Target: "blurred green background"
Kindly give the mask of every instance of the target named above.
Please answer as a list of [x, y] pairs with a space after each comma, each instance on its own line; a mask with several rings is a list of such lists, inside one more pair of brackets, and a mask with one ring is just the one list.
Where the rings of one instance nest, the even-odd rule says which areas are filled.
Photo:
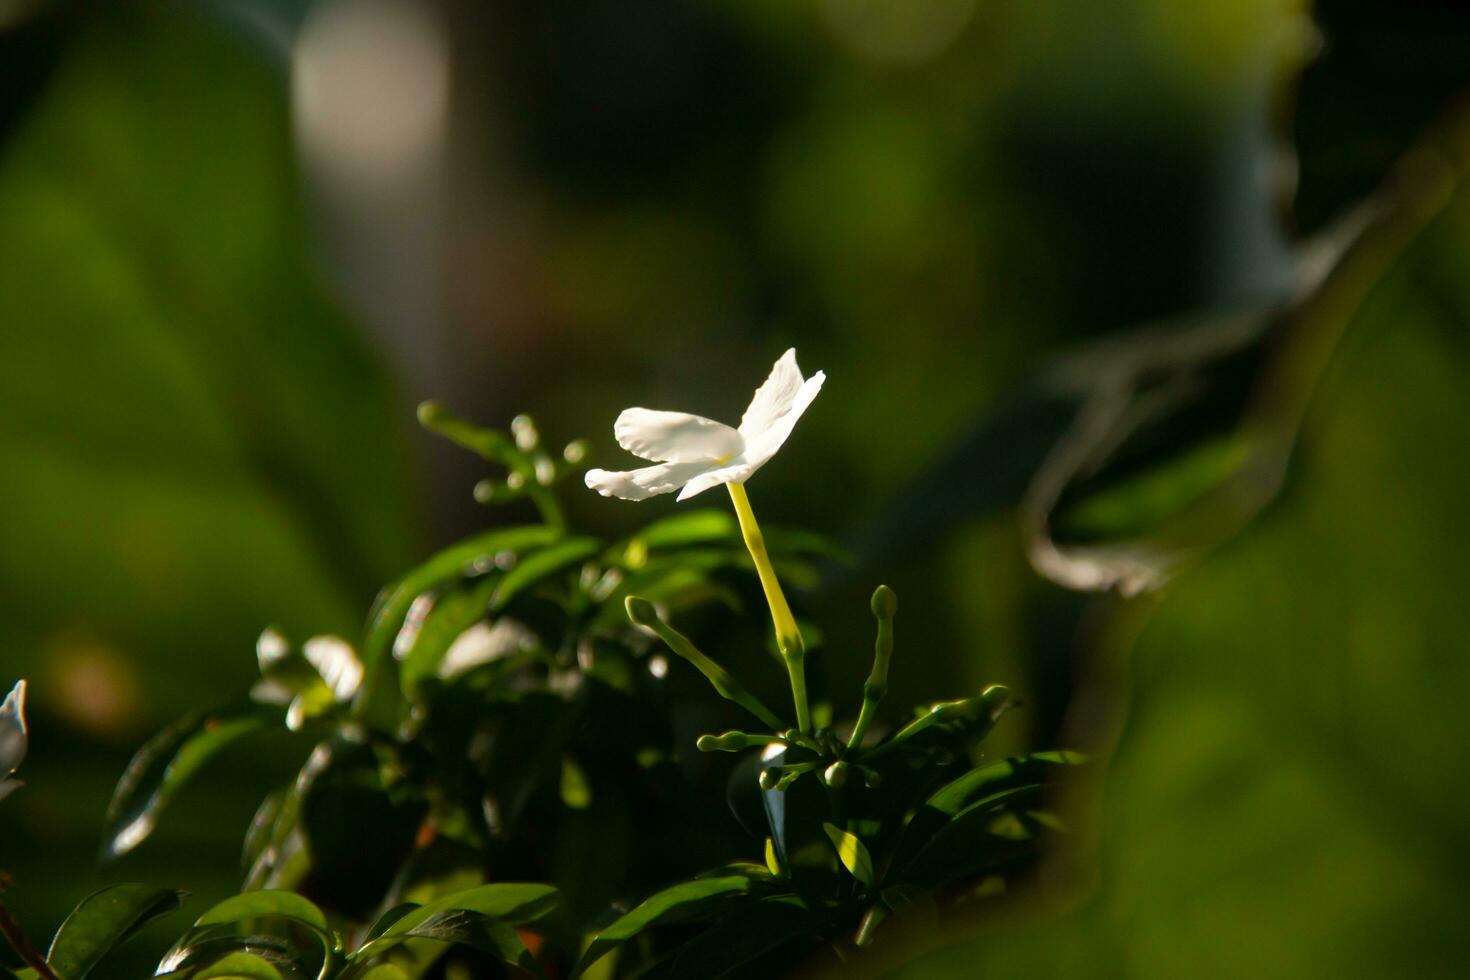
[[[93, 861], [110, 786], [141, 739], [182, 712], [231, 700], [251, 681], [258, 632], [354, 634], [377, 587], [432, 549], [496, 519], [469, 499], [473, 462], [413, 431], [413, 405], [431, 396], [491, 425], [530, 411], [552, 439], [591, 436], [596, 464], [622, 468], [608, 428], [620, 408], [639, 403], [735, 420], [774, 357], [790, 345], [830, 382], [787, 448], [750, 487], [761, 516], [836, 536], [858, 556], [799, 603], [825, 634], [818, 679], [851, 714], [869, 650], [864, 596], [882, 579], [903, 598], [893, 700], [952, 698], [999, 680], [1023, 692], [999, 749], [1067, 744], [1100, 752], [1105, 765], [1072, 803], [1078, 841], [1004, 923], [953, 918], [909, 930], [864, 968], [904, 976], [1458, 976], [1464, 971], [1470, 819], [1470, 614], [1463, 599], [1470, 478], [1470, 193], [1464, 190], [1470, 10], [1458, 3], [1253, 0], [709, 0], [84, 2], [0, 0], [0, 684], [31, 678], [33, 750], [23, 791], [0, 805], [0, 864], [17, 876], [7, 902], [40, 935], [100, 880], [139, 879], [189, 888], [204, 902], [234, 889], [242, 830], [264, 789], [291, 771], [292, 754], [234, 758], [185, 796], [157, 839], [104, 872]], [[1075, 473], [1049, 526], [1084, 547], [1157, 535], [1188, 560], [1161, 588], [1131, 599], [1064, 589], [1035, 569], [1039, 480], [1081, 406], [1135, 357], [1156, 355], [1139, 388], [1164, 391], [1163, 408]], [[1175, 521], [1252, 467], [1202, 467], [1221, 443], [1288, 461], [1252, 503]], [[569, 500], [573, 522], [610, 535], [677, 508], [671, 498], [634, 507], [585, 494]], [[1219, 357], [1177, 341], [1224, 336]]]

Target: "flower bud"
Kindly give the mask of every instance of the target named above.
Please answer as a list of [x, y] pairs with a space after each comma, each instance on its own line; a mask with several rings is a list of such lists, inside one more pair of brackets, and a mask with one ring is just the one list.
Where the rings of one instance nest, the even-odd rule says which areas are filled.
[[893, 590], [886, 585], [880, 585], [874, 591], [871, 601], [871, 606], [874, 616], [879, 619], [891, 619], [895, 616], [897, 607], [897, 597]]
[[629, 618], [634, 624], [647, 627], [651, 627], [658, 619], [657, 612], [652, 602], [642, 597], [630, 594], [625, 601], [625, 608]]

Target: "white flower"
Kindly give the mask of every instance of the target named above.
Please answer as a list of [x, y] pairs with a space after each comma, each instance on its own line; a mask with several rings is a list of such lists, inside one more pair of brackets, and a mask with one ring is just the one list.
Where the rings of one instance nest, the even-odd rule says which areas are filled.
[[586, 485], [604, 495], [636, 501], [682, 488], [677, 499], [682, 501], [718, 484], [743, 483], [773, 456], [791, 434], [795, 423], [817, 395], [826, 377], [822, 371], [805, 380], [796, 363], [794, 348], [782, 355], [744, 413], [738, 429], [692, 414], [635, 408], [623, 411], [614, 425], [615, 437], [625, 450], [659, 465], [619, 473], [594, 468], [586, 473]]
[[22, 785], [20, 781], [9, 778], [25, 758], [28, 748], [28, 733], [24, 715], [26, 688], [26, 680], [19, 680], [0, 706], [0, 800]]

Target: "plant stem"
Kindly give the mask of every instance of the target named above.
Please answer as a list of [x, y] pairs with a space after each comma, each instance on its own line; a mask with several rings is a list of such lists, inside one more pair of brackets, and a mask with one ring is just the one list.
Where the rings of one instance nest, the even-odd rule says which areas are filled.
[[762, 534], [742, 483], [728, 483], [727, 487], [735, 509], [745, 543], [755, 565], [772, 617], [778, 649], [788, 669], [799, 730], [806, 734], [812, 730], [809, 710], [804, 668], [805, 646], [797, 624], [791, 612], [769, 557]]
[[859, 716], [847, 745], [849, 751], [860, 747], [862, 739], [872, 721], [878, 706], [886, 693], [888, 669], [893, 647], [893, 619], [897, 603], [892, 590], [881, 584], [874, 594], [871, 605], [877, 622], [874, 658], [869, 678], [865, 683]]
[[6, 906], [0, 902], [0, 930], [27, 965], [33, 969], [41, 980], [59, 980], [43, 956], [30, 941]]
[[782, 721], [752, 694], [729, 672], [700, 651], [688, 638], [659, 617], [651, 602], [638, 596], [628, 596], [624, 603], [631, 621], [654, 631], [673, 652], [690, 663], [703, 673], [719, 694], [745, 708], [771, 728], [779, 730], [783, 725]]

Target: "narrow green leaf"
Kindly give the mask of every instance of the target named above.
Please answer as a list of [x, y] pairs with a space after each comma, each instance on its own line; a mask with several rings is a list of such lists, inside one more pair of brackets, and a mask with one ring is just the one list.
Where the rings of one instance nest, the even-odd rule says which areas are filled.
[[905, 828], [896, 852], [898, 861], [904, 861], [924, 846], [932, 835], [942, 828], [962, 810], [977, 800], [992, 796], [1004, 790], [1039, 786], [1056, 772], [1087, 763], [1088, 757], [1082, 753], [1067, 751], [1047, 751], [998, 761], [972, 769], [939, 789], [917, 810]]
[[775, 846], [773, 838], [769, 836], [765, 838], [765, 844], [764, 853], [766, 866], [772, 876], [780, 876], [781, 872], [781, 866], [775, 850]]
[[197, 919], [194, 926], [201, 927], [216, 924], [242, 922], [263, 916], [272, 915], [297, 919], [325, 934], [330, 935], [331, 931], [325, 916], [315, 904], [303, 897], [291, 892], [276, 890], [262, 890], [243, 893], [218, 903]]
[[557, 889], [550, 885], [535, 883], [499, 883], [481, 886], [441, 897], [407, 913], [386, 928], [383, 937], [408, 933], [441, 912], [452, 911], [469, 911], [492, 917], [514, 925], [531, 922], [547, 914], [556, 906], [558, 899]]
[[1005, 823], [1014, 826], [1016, 819], [1029, 830], [1038, 824], [1024, 814], [1043, 788], [1039, 785], [1025, 785], [999, 792], [966, 806], [928, 838], [913, 842], [914, 857], [896, 859], [894, 869], [888, 876], [890, 880], [933, 886], [967, 877], [1016, 859], [1034, 851], [1035, 842], [1030, 833], [1021, 838], [1009, 833]]
[[952, 817], [976, 798], [1019, 785], [1038, 783], [1045, 779], [1049, 770], [1084, 765], [1090, 758], [1082, 753], [1062, 750], [1034, 753], [1026, 756], [1009, 758], [973, 769], [947, 784], [929, 797], [923, 806]]
[[414, 599], [454, 581], [481, 566], [487, 572], [501, 554], [518, 554], [528, 549], [550, 544], [562, 536], [558, 530], [542, 525], [527, 525], [493, 530], [470, 538], [439, 552], [381, 593], [371, 613], [362, 655], [369, 666], [390, 651], [400, 625]]
[[410, 912], [420, 907], [420, 903], [410, 902], [405, 902], [392, 907], [380, 915], [369, 928], [365, 938], [370, 941], [379, 937], [392, 925]]
[[911, 748], [943, 747], [961, 749], [977, 743], [987, 735], [1001, 715], [1014, 703], [1007, 688], [1002, 685], [990, 685], [979, 696], [934, 704], [928, 711], [907, 725], [866, 754], [875, 755], [903, 746]]
[[551, 575], [586, 559], [602, 548], [601, 542], [592, 537], [577, 537], [568, 539], [529, 554], [516, 563], [505, 575], [492, 596], [490, 604], [492, 611], [498, 611], [504, 608], [516, 595]]
[[47, 956], [48, 964], [65, 980], [82, 980], [111, 949], [124, 942], [148, 921], [178, 909], [183, 896], [182, 892], [137, 884], [120, 884], [101, 889], [86, 898], [70, 913], [57, 932]]
[[576, 972], [581, 973], [613, 948], [637, 936], [646, 929], [659, 923], [674, 920], [683, 921], [724, 906], [723, 900], [746, 895], [752, 887], [753, 878], [742, 875], [690, 880], [667, 888], [655, 894], [605, 928], [595, 936], [584, 952]]
[[134, 849], [152, 833], [160, 814], [187, 782], [213, 757], [240, 739], [280, 722], [282, 714], [278, 707], [253, 704], [228, 711], [186, 717], [165, 729], [146, 743], [133, 758], [119, 781], [107, 811], [101, 856], [104, 861], [110, 861]]
[[858, 837], [830, 823], [824, 823], [824, 830], [831, 841], [841, 862], [854, 877], [868, 887], [873, 886], [874, 876], [872, 860], [866, 847]]
[[539, 974], [541, 971], [520, 939], [514, 926], [502, 920], [464, 909], [454, 909], [433, 914], [423, 922], [402, 934], [402, 938], [428, 939], [453, 945], [465, 945], [491, 954], [506, 962]]

